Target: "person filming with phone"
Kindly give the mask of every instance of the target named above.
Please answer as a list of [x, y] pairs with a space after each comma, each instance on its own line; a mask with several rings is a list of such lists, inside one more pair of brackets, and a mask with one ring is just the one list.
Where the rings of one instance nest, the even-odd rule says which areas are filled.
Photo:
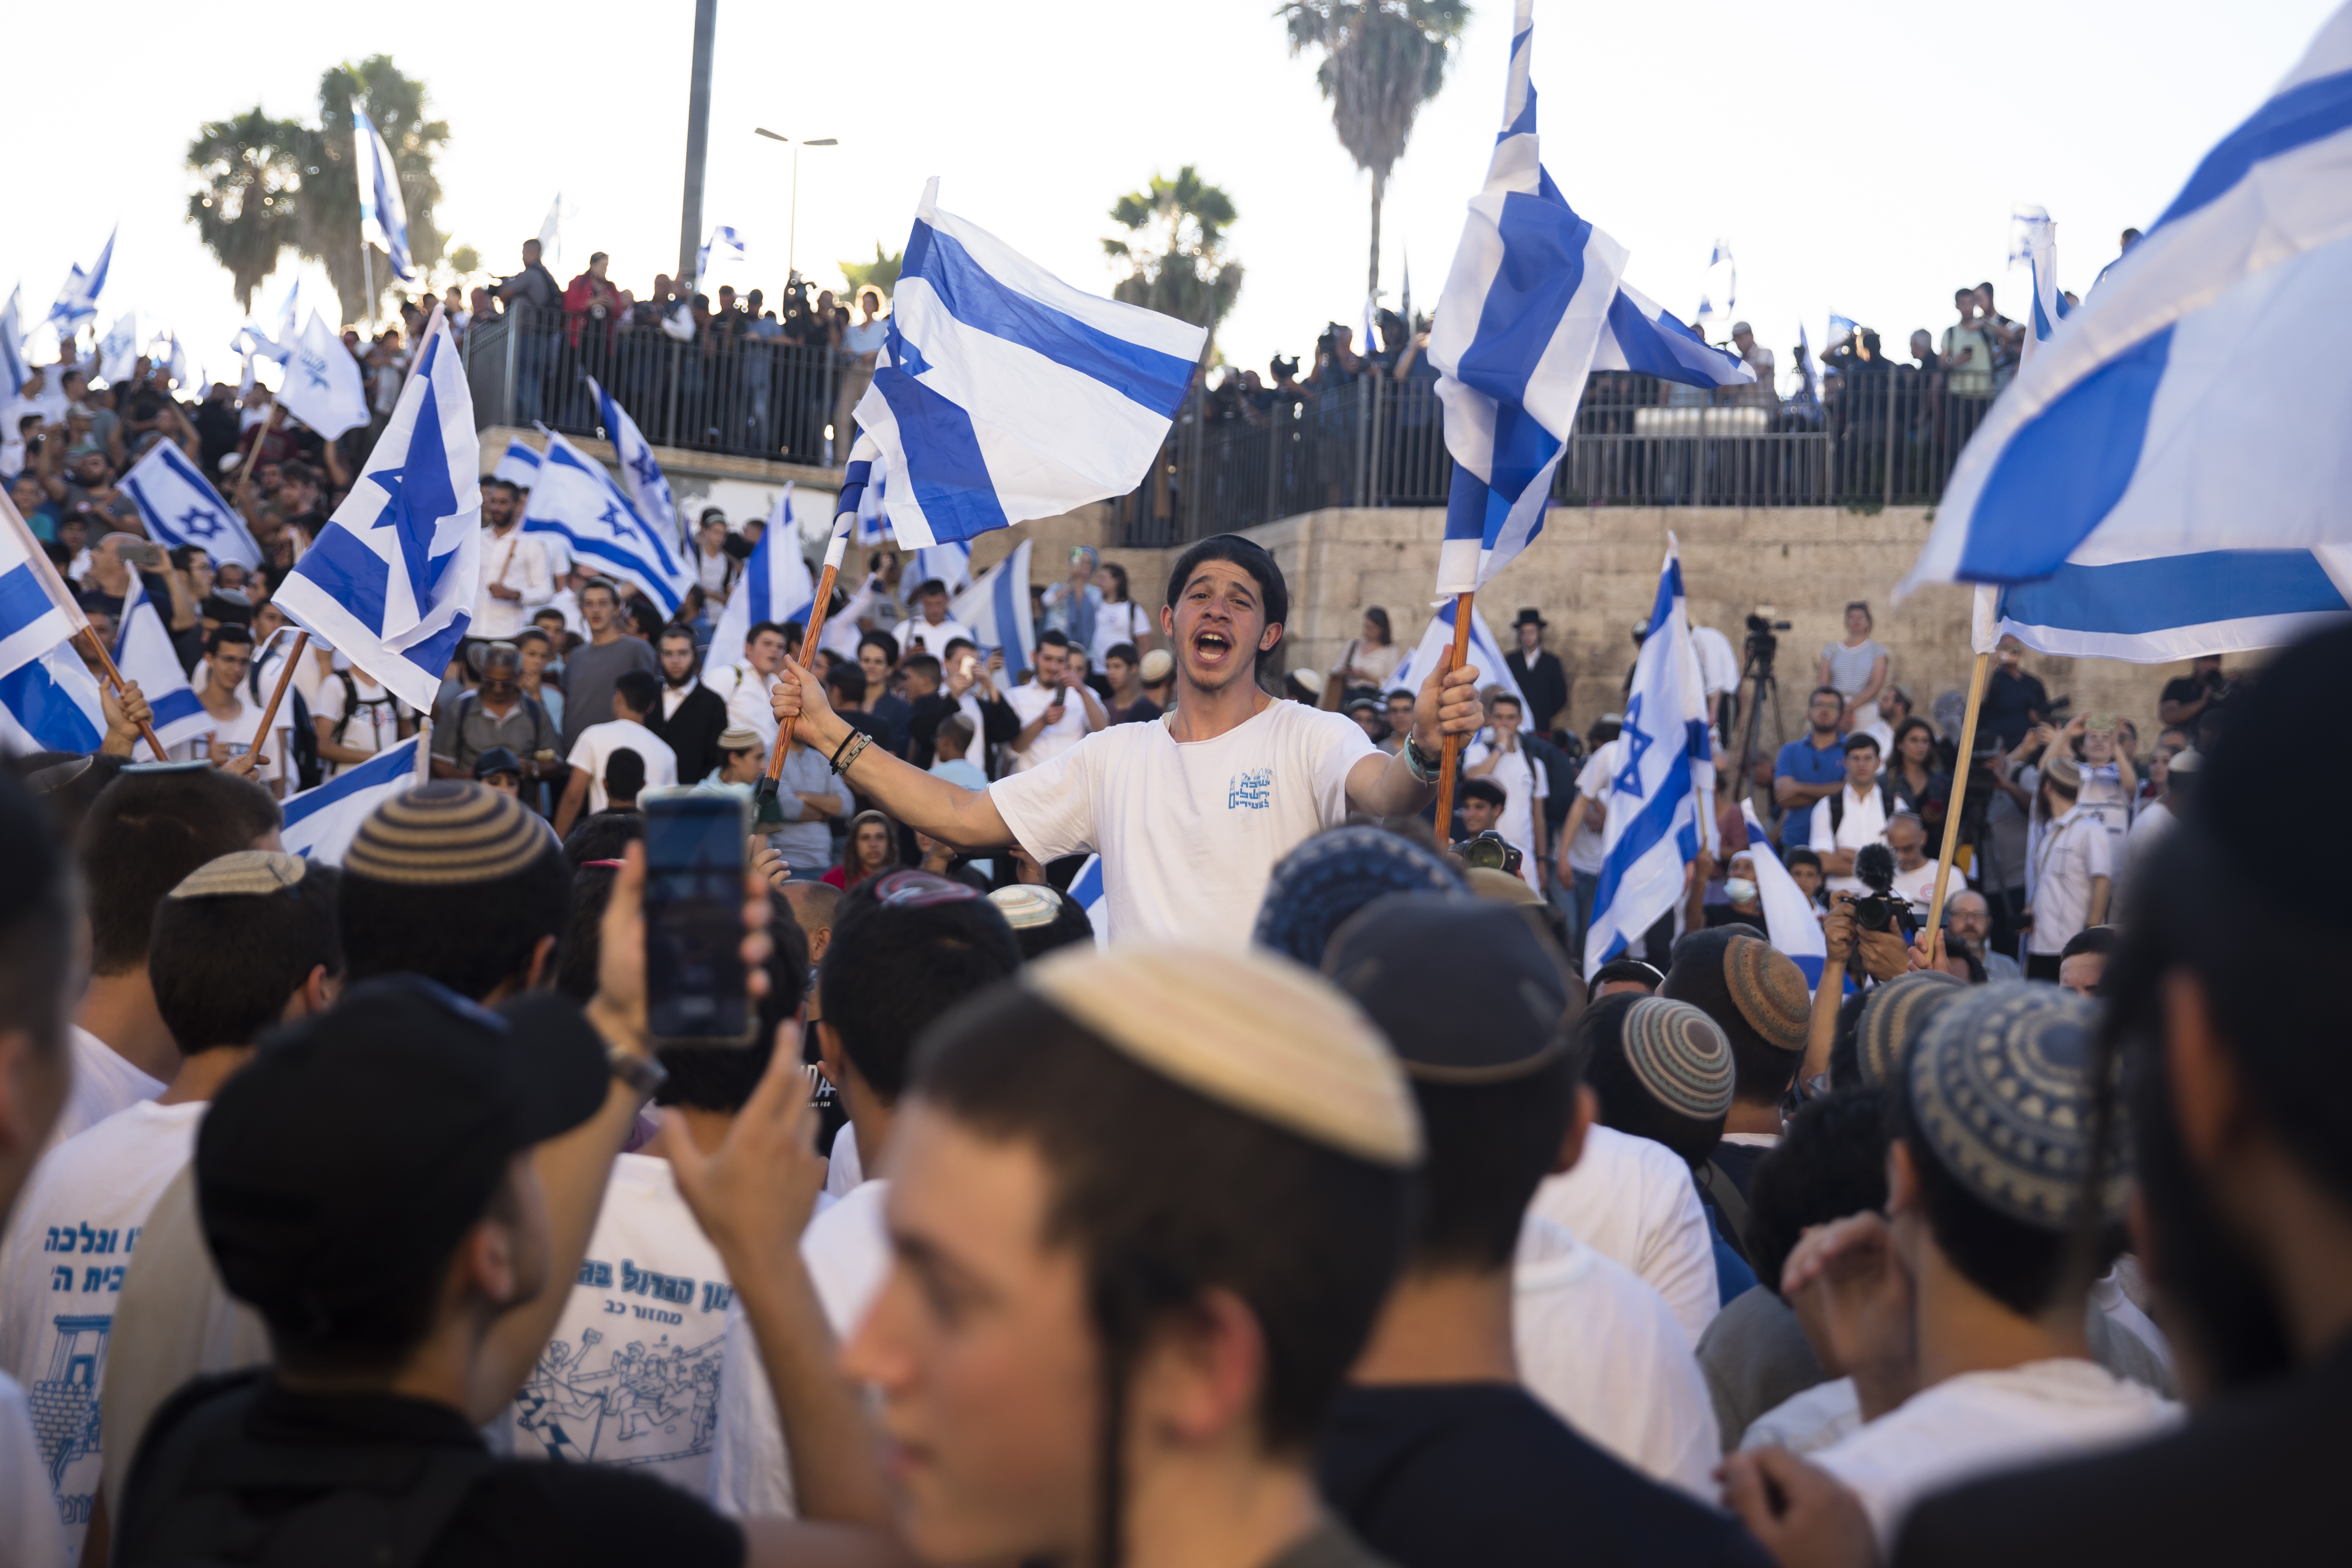
[[1016, 775], [1044, 766], [1089, 734], [1108, 727], [1109, 717], [1093, 690], [1082, 682], [1070, 657], [1069, 638], [1057, 630], [1041, 632], [1034, 653], [1035, 672], [1030, 684], [1013, 688], [1006, 698], [1022, 721], [1022, 729], [1007, 745], [1012, 756], [1011, 772]]
[[[964, 789], [886, 755], [830, 710], [815, 677], [788, 659], [773, 710], [892, 818], [968, 852], [1017, 845], [1040, 862], [1092, 848], [1102, 855], [1109, 931], [1116, 940], [1180, 941], [1230, 951], [1244, 946], [1275, 862], [1306, 838], [1355, 813], [1388, 817], [1418, 812], [1434, 794], [1443, 736], [1466, 734], [1484, 725], [1475, 667], [1430, 672], [1415, 700], [1412, 742], [1402, 755], [1385, 756], [1348, 716], [1276, 700], [1259, 683], [1259, 668], [1282, 641], [1288, 607], [1286, 584], [1273, 558], [1255, 542], [1230, 533], [1196, 542], [1177, 560], [1159, 625], [1176, 658], [1176, 705], [1157, 722], [1099, 728], [1099, 703], [1081, 694], [1092, 732], [984, 791]], [[1038, 693], [1050, 690], [1042, 647]], [[1025, 708], [1024, 731], [1046, 709]], [[1077, 709], [1065, 698], [1063, 723]]]

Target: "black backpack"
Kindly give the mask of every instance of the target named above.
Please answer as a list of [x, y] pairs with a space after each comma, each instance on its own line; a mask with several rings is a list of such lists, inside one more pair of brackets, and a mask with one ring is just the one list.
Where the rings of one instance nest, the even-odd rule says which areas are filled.
[[483, 1448], [388, 1441], [380, 1445], [302, 1445], [258, 1440], [247, 1432], [247, 1417], [262, 1391], [266, 1369], [193, 1381], [159, 1411], [139, 1449], [115, 1534], [117, 1563], [192, 1568], [243, 1563], [257, 1568], [304, 1568], [330, 1563], [366, 1564], [371, 1568], [414, 1568], [425, 1560], [476, 1486], [498, 1462]]
[[[1891, 820], [1898, 809], [1895, 797], [1893, 785], [1888, 776], [1883, 773], [1877, 783], [1883, 815]], [[1844, 790], [1843, 784], [1837, 792], [1828, 797], [1832, 838], [1842, 825]]]

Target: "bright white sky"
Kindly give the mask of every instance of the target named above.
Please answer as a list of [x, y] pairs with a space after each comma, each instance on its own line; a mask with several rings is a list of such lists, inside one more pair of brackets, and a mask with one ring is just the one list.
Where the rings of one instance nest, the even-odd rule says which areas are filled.
[[[2012, 205], [2038, 202], [2058, 221], [2061, 284], [2080, 291], [2115, 254], [2117, 231], [2157, 216], [2200, 157], [2291, 67], [2337, 0], [1982, 0], [1960, 9], [1874, 0], [1649, 0], [1611, 6], [1539, 0], [1534, 68], [1548, 167], [1575, 206], [1630, 248], [1629, 279], [1685, 318], [1696, 308], [1712, 241], [1727, 238], [1738, 261], [1738, 307], [1787, 366], [1801, 320], [1818, 348], [1832, 310], [1881, 329], [1895, 349], [1913, 327], [1947, 325], [1954, 287], [1991, 278], [2008, 314], [2021, 315], [2026, 273], [2003, 270]], [[1175, 9], [1077, 0], [985, 7], [961, 0], [886, 0], [848, 10], [721, 0], [704, 222], [734, 224], [751, 243], [737, 285], [778, 290], [786, 265], [792, 152], [751, 134], [754, 124], [842, 143], [802, 155], [797, 259], [816, 281], [838, 283], [837, 261], [902, 246], [924, 178], [941, 176], [941, 203], [1081, 287], [1108, 293], [1113, 275], [1098, 246], [1115, 197], [1190, 161], [1232, 194], [1240, 214], [1230, 242], [1248, 278], [1219, 340], [1228, 360], [1261, 367], [1273, 352], [1308, 355], [1322, 322], [1359, 318], [1370, 185], [1338, 144], [1307, 58], [1289, 58], [1273, 0], [1192, 0]], [[126, 0], [108, 12], [103, 72], [132, 96], [75, 119], [63, 162], [35, 160], [39, 194], [0, 227], [0, 289], [22, 279], [26, 316], [40, 318], [73, 260], [90, 261], [111, 225], [121, 226], [100, 327], [135, 305], [151, 330], [174, 328], [213, 375], [235, 379], [228, 339], [242, 318], [229, 282], [186, 222], [185, 146], [201, 122], [250, 107], [312, 118], [318, 77], [328, 65], [388, 50], [449, 123], [440, 226], [505, 273], [560, 189], [569, 207], [560, 279], [606, 248], [620, 283], [639, 289], [677, 263], [692, 0], [579, 0], [529, 26], [349, 5], [299, 6], [298, 25], [189, 26], [184, 5]], [[1409, 255], [1417, 309], [1433, 304], [1499, 120], [1510, 0], [1478, 0], [1447, 88], [1423, 112], [1391, 184], [1384, 222], [1383, 301], [1391, 305]], [[70, 6], [36, 6], [10, 28], [19, 59], [91, 58], [88, 17]], [[292, 254], [256, 302], [272, 310], [291, 276]], [[333, 313], [322, 271], [310, 267], [304, 291]]]

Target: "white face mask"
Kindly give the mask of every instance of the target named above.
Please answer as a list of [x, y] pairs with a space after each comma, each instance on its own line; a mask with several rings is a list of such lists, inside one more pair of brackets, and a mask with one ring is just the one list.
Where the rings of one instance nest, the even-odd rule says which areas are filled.
[[1725, 889], [1727, 896], [1733, 904], [1743, 904], [1755, 900], [1759, 893], [1758, 884], [1751, 879], [1733, 878], [1726, 880]]

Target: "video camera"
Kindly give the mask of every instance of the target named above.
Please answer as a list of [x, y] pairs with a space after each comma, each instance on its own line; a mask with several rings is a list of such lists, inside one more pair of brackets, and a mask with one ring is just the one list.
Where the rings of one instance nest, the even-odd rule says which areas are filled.
[[1856, 850], [1853, 875], [1873, 890], [1869, 896], [1852, 899], [1850, 902], [1858, 929], [1878, 932], [1898, 928], [1906, 942], [1920, 929], [1908, 899], [1891, 892], [1895, 866], [1893, 851], [1882, 844], [1870, 844]]
[[1449, 848], [1468, 867], [1500, 870], [1515, 877], [1520, 874], [1523, 859], [1522, 851], [1503, 838], [1499, 832], [1490, 828], [1464, 840], [1454, 843]]
[[1748, 635], [1745, 641], [1745, 653], [1749, 663], [1761, 672], [1770, 672], [1777, 651], [1778, 639], [1774, 633], [1792, 630], [1792, 623], [1784, 619], [1774, 619], [1775, 605], [1760, 603], [1745, 620]]

